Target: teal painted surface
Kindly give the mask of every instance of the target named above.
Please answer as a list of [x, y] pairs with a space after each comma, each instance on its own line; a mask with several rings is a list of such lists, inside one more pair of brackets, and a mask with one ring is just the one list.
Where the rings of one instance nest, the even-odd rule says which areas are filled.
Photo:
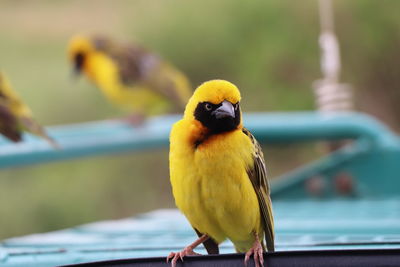
[[[159, 210], [139, 216], [120, 220], [99, 222], [59, 231], [10, 239], [3, 242], [0, 248], [0, 263], [4, 266], [22, 266], [34, 263], [38, 266], [51, 266], [62, 264], [121, 258], [134, 257], [166, 256], [170, 251], [179, 250], [197, 238], [195, 234], [186, 220], [177, 210]], [[400, 198], [392, 199], [346, 200], [345, 199], [317, 201], [312, 200], [294, 201], [275, 201], [274, 206], [276, 229], [276, 246], [278, 251], [291, 250], [337, 249], [346, 248], [380, 248], [385, 247], [400, 248]], [[226, 242], [221, 245], [222, 253], [233, 253], [234, 249], [230, 242]], [[199, 248], [199, 253], [205, 253], [204, 248]]]
[[[307, 165], [300, 167], [289, 173], [282, 175], [272, 186], [272, 195], [277, 199], [284, 199], [295, 198], [300, 199], [309, 198], [314, 199], [343, 197], [354, 198], [400, 196], [400, 179], [398, 179], [400, 171], [400, 152], [397, 146], [375, 146], [366, 140], [362, 139], [356, 141], [352, 144]], [[340, 192], [337, 188], [338, 181], [344, 176], [352, 182], [352, 190], [346, 193]], [[323, 186], [321, 194], [310, 194], [310, 191], [306, 189], [311, 179], [317, 179]]]
[[[400, 170], [400, 142], [398, 137], [380, 123], [368, 116], [356, 113], [346, 113], [328, 116], [310, 112], [298, 113], [262, 113], [245, 115], [245, 124], [256, 136], [260, 142], [283, 143], [350, 138], [354, 140], [352, 144], [309, 164], [283, 175], [272, 187], [276, 229], [276, 250], [303, 250], [353, 248], [400, 248], [400, 182], [398, 178]], [[179, 250], [197, 238], [185, 219], [175, 210], [161, 210], [140, 216], [116, 221], [99, 222], [59, 231], [6, 240], [0, 244], [0, 266], [49, 266], [110, 259], [133, 257], [166, 256], [171, 250]], [[49, 128], [49, 132], [62, 146], [63, 150], [54, 150], [41, 140], [31, 136], [26, 136], [27, 142], [15, 145], [0, 139], [0, 168], [4, 168], [80, 157], [164, 147], [168, 146], [168, 136], [171, 125], [180, 117], [174, 116], [153, 118], [142, 127], [135, 128], [121, 121], [107, 121], [55, 127]], [[341, 191], [338, 181], [343, 177], [352, 183], [346, 192]], [[234, 252], [232, 245], [228, 242], [222, 244], [222, 253]], [[320, 190], [310, 192], [309, 183], [316, 180], [320, 186]]]

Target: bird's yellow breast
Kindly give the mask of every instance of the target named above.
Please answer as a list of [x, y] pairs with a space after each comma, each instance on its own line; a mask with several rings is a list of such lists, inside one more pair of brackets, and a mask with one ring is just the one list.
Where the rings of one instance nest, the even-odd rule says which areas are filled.
[[196, 127], [183, 119], [175, 125], [171, 133], [170, 164], [170, 173], [173, 192], [177, 206], [186, 216], [194, 228], [210, 236], [218, 242], [222, 242], [226, 238], [230, 239], [239, 250], [245, 250], [251, 247], [254, 237], [252, 233], [260, 230], [260, 211], [257, 197], [247, 173], [246, 169], [253, 166], [253, 156], [254, 148], [250, 139], [240, 130], [217, 135], [210, 137], [196, 148], [191, 138], [191, 128]]

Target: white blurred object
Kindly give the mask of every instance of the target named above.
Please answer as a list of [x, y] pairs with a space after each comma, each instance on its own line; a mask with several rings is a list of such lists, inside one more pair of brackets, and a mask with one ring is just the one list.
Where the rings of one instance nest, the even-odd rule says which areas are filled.
[[354, 109], [352, 87], [348, 84], [343, 84], [339, 83], [341, 65], [339, 44], [334, 32], [334, 25], [332, 4], [331, 0], [319, 0], [319, 8], [321, 28], [321, 33], [319, 39], [319, 43], [321, 50], [321, 61], [320, 61], [323, 78], [313, 83], [316, 105], [319, 111], [329, 113], [343, 111], [349, 111]]
[[318, 80], [313, 83], [316, 104], [319, 111], [324, 112], [333, 112], [350, 111], [354, 109], [353, 98], [353, 93], [352, 88], [350, 84], [345, 84], [333, 83], [325, 79], [321, 79], [323, 80]]
[[341, 66], [339, 45], [335, 35], [333, 32], [324, 32], [320, 34], [319, 41], [320, 46], [321, 50], [321, 59], [320, 63], [322, 72], [325, 78], [331, 80], [332, 82], [336, 81], [337, 83], [340, 73], [340, 68]]

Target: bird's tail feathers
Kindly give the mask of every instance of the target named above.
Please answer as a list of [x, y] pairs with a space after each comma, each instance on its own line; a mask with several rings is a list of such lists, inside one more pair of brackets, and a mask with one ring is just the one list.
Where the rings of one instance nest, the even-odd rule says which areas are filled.
[[267, 196], [269, 200], [267, 204], [268, 213], [265, 217], [266, 221], [265, 234], [266, 245], [269, 252], [274, 252], [275, 250], [275, 246], [274, 227], [273, 212], [272, 207], [271, 200], [269, 196]]
[[22, 125], [27, 131], [44, 139], [55, 149], [61, 149], [60, 145], [52, 138], [47, 134], [44, 128], [33, 119], [32, 118], [24, 117], [21, 120]]

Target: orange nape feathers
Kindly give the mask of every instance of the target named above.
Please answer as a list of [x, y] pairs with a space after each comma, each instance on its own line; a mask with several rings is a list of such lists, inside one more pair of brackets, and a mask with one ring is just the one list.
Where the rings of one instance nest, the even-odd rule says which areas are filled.
[[225, 80], [216, 79], [205, 82], [198, 87], [193, 94], [188, 103], [185, 110], [184, 117], [186, 119], [194, 118], [193, 114], [195, 109], [199, 102], [209, 102], [214, 104], [218, 104], [226, 100], [234, 104], [240, 102], [241, 98], [240, 92], [238, 88], [232, 83]]

